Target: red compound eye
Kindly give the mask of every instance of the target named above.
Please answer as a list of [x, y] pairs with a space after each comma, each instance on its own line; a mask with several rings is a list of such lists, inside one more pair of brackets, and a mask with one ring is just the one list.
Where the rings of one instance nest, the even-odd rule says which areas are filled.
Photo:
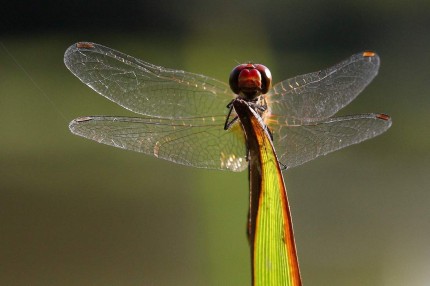
[[259, 64], [241, 64], [234, 68], [230, 75], [229, 82], [231, 88], [234, 93], [237, 94], [243, 93], [249, 97], [254, 97], [267, 93], [271, 85], [271, 74], [268, 68], [263, 65]]
[[253, 66], [257, 67], [256, 68], [260, 73], [262, 77], [262, 81], [261, 90], [262, 94], [266, 94], [269, 90], [271, 88], [272, 78], [270, 70], [265, 66], [260, 64], [257, 64]]

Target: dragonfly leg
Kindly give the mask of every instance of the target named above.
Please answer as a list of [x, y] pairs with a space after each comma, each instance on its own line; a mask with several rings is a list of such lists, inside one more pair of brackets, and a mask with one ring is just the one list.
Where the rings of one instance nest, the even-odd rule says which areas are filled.
[[250, 105], [257, 111], [260, 112], [260, 115], [267, 110], [267, 104], [264, 96], [260, 96], [260, 97], [251, 102], [250, 101]]
[[267, 132], [268, 131], [271, 141], [273, 142], [273, 135], [269, 127], [267, 125], [266, 127]]
[[261, 105], [257, 103], [250, 103], [250, 106], [251, 104], [254, 108], [256, 110], [262, 113], [267, 110], [267, 105]]
[[233, 103], [235, 99], [234, 99], [225, 107], [229, 108], [229, 111], [227, 116], [226, 119], [224, 126], [224, 130], [228, 130], [232, 125], [233, 124], [238, 120], [238, 116], [235, 116], [230, 122], [229, 120], [231, 116], [231, 114], [233, 110]]
[[237, 115], [235, 118], [234, 118], [230, 121], [228, 121], [228, 118], [230, 117], [227, 117], [224, 128], [224, 130], [227, 130], [239, 119]]
[[278, 164], [279, 163], [281, 167], [281, 171], [288, 169], [287, 168], [287, 166], [278, 160]]

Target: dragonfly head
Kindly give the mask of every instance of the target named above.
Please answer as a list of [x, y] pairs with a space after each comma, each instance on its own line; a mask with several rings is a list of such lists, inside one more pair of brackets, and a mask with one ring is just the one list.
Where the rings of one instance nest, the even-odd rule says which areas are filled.
[[232, 71], [230, 75], [229, 81], [230, 87], [234, 93], [242, 96], [249, 100], [252, 100], [258, 97], [259, 95], [267, 93], [270, 88], [272, 79], [271, 74], [269, 69], [263, 65], [259, 64], [253, 64], [249, 63], [247, 64], [242, 64], [235, 67]]

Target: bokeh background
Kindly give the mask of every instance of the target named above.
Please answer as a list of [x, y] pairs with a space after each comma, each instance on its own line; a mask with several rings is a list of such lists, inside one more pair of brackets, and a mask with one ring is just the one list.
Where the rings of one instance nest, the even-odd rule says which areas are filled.
[[0, 18], [0, 285], [250, 285], [249, 250], [245, 234], [248, 193], [247, 174], [194, 169], [95, 143], [72, 135], [67, 126], [72, 119], [84, 115], [132, 115], [95, 93], [73, 76], [63, 64], [63, 55], [68, 46], [77, 41], [95, 41], [158, 65], [200, 73], [226, 81], [230, 71], [238, 62], [260, 62], [271, 68], [274, 82], [330, 66], [357, 52], [370, 49], [380, 53], [382, 64], [378, 78], [340, 114], [383, 112], [393, 116], [393, 126], [388, 132], [377, 138], [332, 154], [286, 172], [285, 178], [293, 216], [299, 258], [304, 285], [362, 285], [419, 286], [430, 285], [430, 124], [430, 69], [430, 2], [417, 0], [403, 1], [238, 1], [130, 1], [11, 1], [2, 4]]

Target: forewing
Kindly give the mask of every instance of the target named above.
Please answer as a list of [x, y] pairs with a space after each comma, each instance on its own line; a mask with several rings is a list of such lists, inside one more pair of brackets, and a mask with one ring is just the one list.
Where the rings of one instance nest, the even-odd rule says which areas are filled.
[[341, 117], [330, 118], [321, 122], [304, 125], [278, 125], [271, 127], [274, 139], [274, 143], [277, 153], [279, 161], [287, 168], [293, 167], [314, 159], [318, 157], [351, 145], [358, 143], [376, 136], [386, 131], [391, 125], [391, 119], [387, 115], [381, 114], [365, 114]]
[[273, 86], [266, 96], [269, 111], [268, 114], [280, 121], [290, 124], [302, 124], [319, 121], [330, 117], [353, 100], [372, 80], [377, 75], [380, 62], [379, 58], [374, 52], [364, 52], [355, 55], [330, 68], [316, 72], [298, 76], [281, 82]]
[[227, 114], [226, 105], [234, 98], [227, 85], [217, 80], [208, 77], [179, 70], [168, 69], [148, 63], [101, 45], [83, 42], [70, 46], [65, 53], [64, 62], [68, 69], [83, 82], [100, 94], [127, 109], [140, 114], [162, 118], [177, 118], [195, 116], [206, 116], [210, 114]]
[[139, 152], [184, 165], [202, 168], [241, 171], [247, 168], [245, 138], [238, 122], [227, 131], [223, 129], [224, 117], [208, 117], [178, 120], [151, 118], [110, 117], [106, 116], [91, 116], [78, 118], [72, 121], [69, 126], [72, 133], [98, 142], [120, 148]]

